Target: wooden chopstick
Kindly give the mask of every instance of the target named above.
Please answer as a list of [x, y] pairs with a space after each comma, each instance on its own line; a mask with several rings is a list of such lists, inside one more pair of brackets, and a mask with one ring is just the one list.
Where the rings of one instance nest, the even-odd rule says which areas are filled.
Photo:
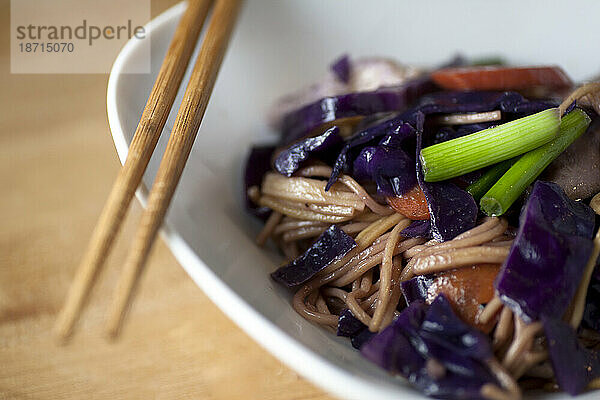
[[87, 298], [90, 290], [110, 250], [135, 191], [139, 184], [165, 124], [212, 2], [212, 0], [189, 0], [187, 8], [178, 25], [144, 109], [130, 146], [126, 160], [118, 175], [103, 209], [79, 268], [70, 287], [65, 303], [59, 314], [54, 330], [58, 337], [64, 339], [69, 336]]
[[164, 218], [189, 155], [204, 114], [241, 5], [241, 0], [217, 0], [198, 56], [164, 154], [161, 162], [131, 248], [126, 259], [107, 319], [107, 333], [114, 337], [119, 331], [124, 314], [132, 298], [135, 288], [152, 245]]

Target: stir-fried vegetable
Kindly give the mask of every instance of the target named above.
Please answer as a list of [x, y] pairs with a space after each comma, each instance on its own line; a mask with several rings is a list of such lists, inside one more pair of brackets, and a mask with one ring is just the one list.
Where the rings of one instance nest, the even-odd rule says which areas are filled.
[[350, 79], [351, 65], [349, 56], [345, 53], [332, 63], [331, 68], [332, 71], [336, 76], [339, 80], [347, 84]]
[[339, 134], [339, 130], [336, 125], [317, 136], [304, 139], [292, 145], [278, 154], [274, 162], [274, 168], [280, 173], [287, 176], [291, 176], [294, 172], [298, 170], [302, 164], [312, 156], [326, 158], [329, 152], [334, 153], [339, 151], [343, 141]]
[[582, 322], [584, 326], [585, 326], [596, 331], [600, 331], [600, 267], [597, 263], [594, 275], [592, 275], [588, 289], [585, 296], [586, 300]]
[[413, 220], [428, 220], [430, 216], [426, 198], [421, 188], [417, 185], [401, 196], [391, 196], [386, 198], [387, 203], [397, 212]]
[[384, 144], [379, 144], [381, 145], [365, 147], [353, 163], [353, 174], [356, 179], [361, 180], [369, 180], [376, 183], [378, 194], [386, 196], [403, 196], [416, 185], [416, 177], [412, 169], [414, 165], [414, 157], [408, 155], [405, 151], [398, 147]]
[[401, 236], [409, 238], [431, 238], [431, 225], [430, 220], [414, 220], [408, 227], [401, 231]]
[[592, 235], [594, 227], [594, 213], [586, 204], [570, 200], [556, 184], [538, 181], [534, 186], [528, 201], [521, 214], [518, 233], [495, 283], [496, 290], [503, 302], [525, 321], [539, 320], [541, 316], [563, 316], [569, 305], [577, 288], [592, 249]]
[[413, 103], [419, 97], [436, 89], [428, 77], [418, 78], [398, 87], [383, 88], [367, 92], [350, 93], [331, 97], [327, 97], [305, 106], [285, 116], [282, 123], [282, 134], [285, 143], [291, 143], [305, 136], [312, 130], [326, 123], [342, 118], [371, 115], [377, 113], [392, 111], [399, 111]]
[[572, 395], [575, 395], [583, 391], [590, 382], [596, 378], [600, 377], [600, 351], [586, 348], [580, 343], [575, 330], [559, 318], [545, 318], [543, 322], [545, 334], [548, 340], [548, 349], [554, 372], [557, 381], [561, 389]]
[[271, 274], [273, 279], [289, 287], [300, 285], [308, 280], [321, 270], [331, 263], [341, 258], [352, 249], [357, 246], [356, 242], [348, 235], [335, 225], [331, 225], [304, 254]]
[[519, 68], [499, 66], [482, 66], [478, 67], [452, 68], [439, 70], [432, 73], [432, 78], [435, 83], [448, 90], [508, 90], [523, 89], [535, 87], [562, 88], [568, 88], [572, 86], [572, 82], [561, 68], [557, 67], [533, 67]]
[[495, 386], [499, 384], [488, 366], [488, 362], [492, 357], [492, 351], [486, 336], [464, 323], [456, 316], [444, 295], [440, 295], [428, 308], [423, 302], [414, 302], [388, 327], [363, 345], [360, 352], [368, 359], [387, 370], [400, 374], [427, 395], [438, 398], [447, 398], [480, 399], [482, 387], [487, 384]]
[[517, 156], [547, 143], [556, 137], [559, 129], [561, 117], [558, 109], [553, 108], [488, 129], [422, 149], [420, 156], [423, 167], [425, 181], [432, 182], [446, 180]]
[[336, 334], [337, 336], [350, 337], [352, 346], [357, 349], [361, 349], [362, 345], [372, 338], [376, 334], [369, 331], [368, 327], [355, 317], [349, 309], [345, 309], [339, 316]]
[[[353, 154], [357, 149], [361, 151], [367, 146], [377, 140], [383, 139], [384, 140], [388, 137], [393, 137], [394, 141], [394, 148], [398, 148], [404, 140], [415, 137], [415, 130], [409, 123], [405, 123], [402, 117], [394, 117], [385, 120], [358, 132], [346, 141], [345, 145], [339, 153], [333, 166], [332, 173], [325, 190], [329, 190], [336, 181], [340, 174], [351, 165]], [[366, 176], [372, 176], [373, 170], [369, 167], [367, 163], [357, 165], [357, 173]], [[414, 183], [414, 175], [411, 170], [411, 175]], [[398, 173], [404, 173], [404, 171], [394, 171]], [[413, 187], [412, 184], [405, 188]]]
[[550, 142], [521, 156], [491, 188], [481, 199], [480, 205], [483, 212], [490, 216], [499, 216], [505, 213], [523, 192], [543, 171], [557, 157], [572, 143], [585, 132], [591, 120], [586, 113], [579, 109], [575, 109], [563, 118], [560, 125], [559, 136]]
[[476, 181], [467, 187], [466, 191], [472, 195], [477, 203], [488, 191], [508, 170], [516, 161], [517, 159], [512, 159], [506, 160], [491, 167]]
[[244, 191], [243, 193], [245, 205], [247, 210], [254, 215], [262, 219], [266, 219], [271, 211], [266, 207], [259, 207], [257, 203], [252, 200], [249, 192], [254, 189], [258, 192], [258, 188], [262, 181], [265, 174], [270, 170], [271, 166], [270, 160], [275, 150], [275, 146], [269, 146], [254, 146], [248, 155], [246, 161], [244, 173]]
[[478, 316], [482, 310], [482, 305], [487, 303], [494, 297], [493, 282], [499, 270], [499, 265], [489, 264], [482, 264], [447, 271], [432, 275], [424, 276], [418, 276], [402, 283], [402, 291], [408, 303], [419, 300], [431, 303], [438, 295], [443, 293], [452, 305], [455, 312], [462, 320], [488, 334], [493, 328], [495, 321], [491, 320], [483, 324], [478, 321]]

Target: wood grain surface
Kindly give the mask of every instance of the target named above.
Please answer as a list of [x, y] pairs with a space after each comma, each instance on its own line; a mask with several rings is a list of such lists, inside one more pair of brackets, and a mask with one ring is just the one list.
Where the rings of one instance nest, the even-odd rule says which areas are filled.
[[[254, 342], [216, 308], [183, 271], [162, 241], [157, 241], [142, 279], [140, 289], [121, 338], [112, 344], [102, 337], [103, 318], [131, 237], [140, 216], [140, 205], [136, 203], [86, 309], [70, 345], [57, 346], [51, 334], [52, 326], [119, 166], [109, 132], [105, 107], [107, 75], [11, 75], [9, 65], [9, 0], [0, 0], [0, 16], [3, 32], [0, 39], [0, 184], [0, 399], [232, 399], [323, 400], [331, 398], [279, 362]], [[176, 2], [172, 0], [152, 1], [152, 14], [156, 15]]]

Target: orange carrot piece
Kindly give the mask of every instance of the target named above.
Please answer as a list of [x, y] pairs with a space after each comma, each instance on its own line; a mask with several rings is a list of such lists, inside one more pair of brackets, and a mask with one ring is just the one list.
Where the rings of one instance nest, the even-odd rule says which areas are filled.
[[426, 220], [430, 218], [427, 202], [424, 194], [418, 185], [400, 197], [392, 196], [386, 198], [387, 202], [394, 210], [412, 220]]
[[452, 305], [454, 310], [461, 319], [484, 332], [489, 333], [493, 328], [496, 322], [495, 318], [485, 324], [479, 323], [477, 318], [483, 309], [482, 305], [487, 303], [494, 297], [494, 291], [493, 282], [499, 270], [500, 266], [495, 264], [481, 264], [470, 267], [464, 267], [443, 272], [436, 275], [432, 284], [428, 289], [427, 298], [427, 302], [431, 303], [439, 293], [443, 293]]
[[435, 71], [431, 74], [433, 81], [444, 89], [453, 90], [514, 90], [538, 87], [547, 87], [558, 89], [571, 87], [573, 84], [571, 80], [561, 68], [556, 66], [540, 67], [523, 67], [511, 68], [499, 66], [484, 66], [480, 67], [449, 68]]

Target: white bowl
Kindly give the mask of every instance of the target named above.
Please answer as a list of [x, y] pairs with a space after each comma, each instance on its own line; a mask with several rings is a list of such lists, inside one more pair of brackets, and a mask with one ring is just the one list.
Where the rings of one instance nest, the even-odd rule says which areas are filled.
[[[223, 65], [192, 153], [173, 201], [162, 234], [178, 261], [194, 280], [225, 313], [254, 339], [288, 365], [326, 390], [342, 398], [355, 399], [423, 399], [421, 395], [362, 358], [347, 341], [305, 321], [290, 306], [291, 294], [275, 285], [268, 276], [280, 260], [274, 254], [258, 249], [252, 241], [260, 226], [243, 212], [241, 188], [242, 164], [250, 144], [275, 138], [265, 123], [266, 109], [275, 98], [321, 77], [334, 58], [346, 51], [353, 55], [386, 55], [407, 63], [435, 66], [459, 51], [467, 55], [502, 55], [515, 62], [560, 64], [577, 80], [598, 73], [600, 62], [597, 42], [600, 32], [595, 16], [600, 15], [600, 1], [538, 2], [507, 1], [482, 4], [474, 1], [452, 2], [437, 1], [415, 2], [380, 1], [376, 2], [307, 0], [301, 1], [247, 1]], [[123, 163], [134, 131], [178, 20], [185, 8], [183, 3], [168, 10], [148, 24], [147, 30], [152, 41], [152, 74], [132, 75], [121, 73], [125, 65], [137, 61], [141, 53], [133, 42], [128, 43], [117, 58], [110, 76], [107, 97], [109, 122], [118, 155]], [[150, 187], [155, 174], [180, 102], [184, 83], [144, 179], [144, 187]], [[138, 198], [144, 203], [146, 190], [138, 190]], [[567, 398], [562, 393], [543, 398]], [[590, 393], [579, 398], [590, 399], [597, 394]]]

